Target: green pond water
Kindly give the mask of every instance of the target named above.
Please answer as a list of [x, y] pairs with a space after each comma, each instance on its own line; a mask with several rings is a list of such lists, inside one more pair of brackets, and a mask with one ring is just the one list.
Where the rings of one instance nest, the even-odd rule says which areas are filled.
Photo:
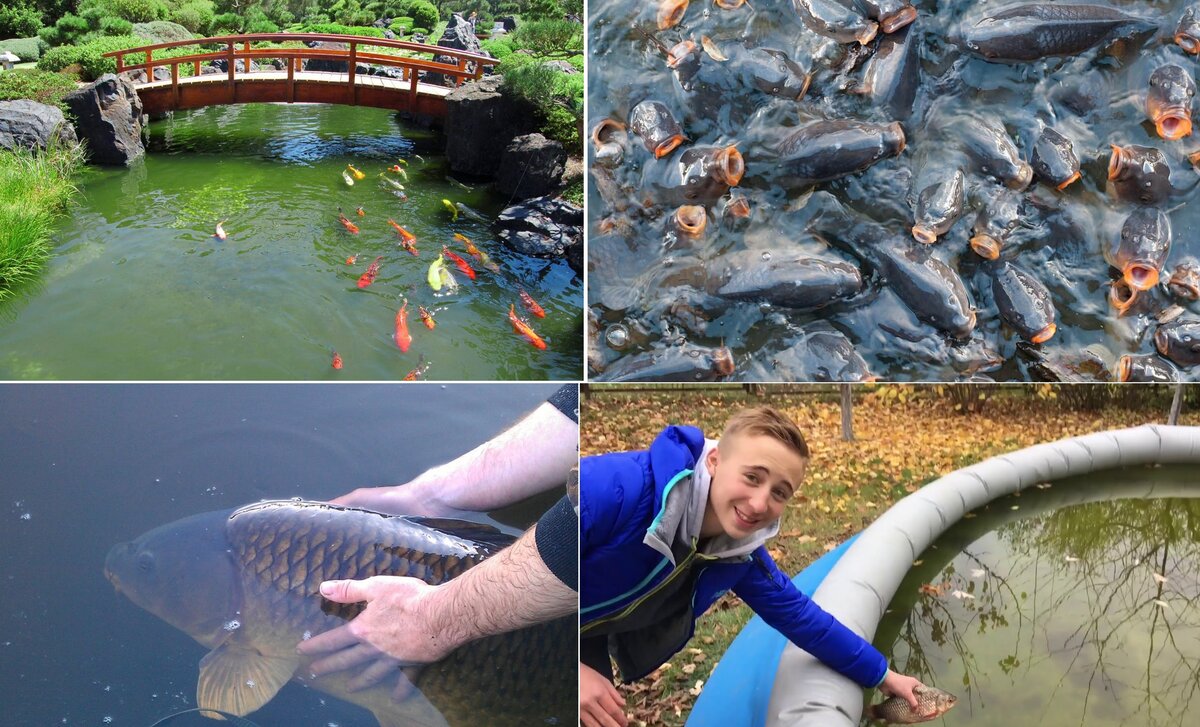
[[1118, 471], [1055, 483], [998, 501], [957, 524], [926, 552], [901, 586], [874, 640], [892, 661], [894, 668], [958, 695], [958, 705], [935, 723], [951, 725], [1142, 726], [1191, 724], [1200, 706], [1200, 503], [1196, 468], [1173, 467]]
[[[79, 203], [55, 232], [56, 252], [40, 281], [0, 308], [0, 379], [396, 380], [423, 364], [430, 380], [577, 380], [582, 368], [582, 283], [566, 264], [526, 257], [503, 247], [485, 223], [461, 216], [454, 222], [441, 200], [464, 203], [490, 221], [509, 202], [483, 182], [453, 179], [443, 157], [444, 137], [405, 125], [386, 110], [342, 106], [255, 104], [202, 109], [150, 123], [147, 158], [130, 169], [90, 170], [84, 178]], [[457, 293], [435, 293], [427, 282], [428, 269], [445, 243], [478, 271], [474, 283], [447, 262], [460, 284]], [[544, 320], [524, 314], [549, 347], [540, 351], [514, 332], [506, 316], [511, 303], [521, 313], [520, 288], [531, 294], [547, 311]], [[407, 297], [412, 346], [404, 354], [393, 341], [396, 313]], [[497, 274], [483, 269], [452, 235], [463, 234], [500, 266]], [[407, 181], [386, 173], [405, 187], [406, 201], [378, 175], [399, 160], [407, 161]], [[401, 249], [388, 217], [416, 235], [419, 258]], [[362, 290], [355, 285], [375, 256], [383, 256], [376, 282]], [[348, 187], [341, 174], [351, 163], [367, 176]], [[419, 304], [434, 312], [436, 328], [428, 331], [417, 314]], [[339, 206], [361, 231], [351, 235], [337, 219]], [[221, 242], [212, 233], [221, 219], [229, 238]], [[345, 363], [340, 371], [330, 367], [335, 349]]]

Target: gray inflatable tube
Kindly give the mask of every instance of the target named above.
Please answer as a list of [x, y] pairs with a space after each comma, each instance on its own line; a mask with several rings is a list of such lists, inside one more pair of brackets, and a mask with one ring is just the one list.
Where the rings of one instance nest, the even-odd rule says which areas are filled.
[[[815, 591], [812, 599], [854, 631], [870, 640], [904, 576], [921, 553], [964, 514], [995, 499], [1043, 482], [1114, 468], [1153, 464], [1200, 464], [1200, 427], [1150, 425], [1104, 432], [1044, 444], [989, 459], [940, 478], [897, 503], [860, 534]], [[861, 718], [863, 690], [789, 642], [780, 659], [766, 716], [766, 727], [854, 727]]]

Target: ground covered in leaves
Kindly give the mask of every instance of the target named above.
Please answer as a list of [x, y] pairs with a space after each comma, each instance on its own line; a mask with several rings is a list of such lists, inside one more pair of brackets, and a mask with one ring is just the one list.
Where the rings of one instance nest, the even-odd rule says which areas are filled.
[[[715, 438], [730, 415], [742, 407], [767, 403], [789, 414], [803, 429], [812, 453], [806, 481], [786, 509], [780, 534], [769, 550], [784, 571], [793, 574], [869, 524], [896, 501], [938, 477], [983, 459], [1035, 444], [1103, 430], [1166, 421], [1173, 391], [1167, 387], [1086, 385], [1078, 386], [871, 385], [854, 387], [852, 401], [853, 441], [843, 441], [841, 404], [837, 387], [795, 387], [760, 398], [739, 387], [636, 389], [590, 385], [581, 403], [581, 455], [646, 448], [664, 425], [693, 423]], [[731, 593], [722, 598], [698, 623], [696, 636], [687, 647], [643, 681], [620, 687], [634, 725], [681, 725], [720, 657], [753, 614]], [[1190, 390], [1178, 424], [1200, 425], [1200, 392]]]

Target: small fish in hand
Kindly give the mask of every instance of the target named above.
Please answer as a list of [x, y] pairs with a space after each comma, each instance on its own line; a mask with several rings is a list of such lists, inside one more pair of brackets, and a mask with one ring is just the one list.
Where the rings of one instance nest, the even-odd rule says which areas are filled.
[[947, 712], [956, 705], [957, 699], [954, 695], [934, 687], [919, 685], [912, 690], [918, 701], [918, 706], [915, 711], [903, 697], [895, 696], [868, 708], [867, 716], [871, 719], [887, 723], [902, 724], [914, 724], [929, 721]]

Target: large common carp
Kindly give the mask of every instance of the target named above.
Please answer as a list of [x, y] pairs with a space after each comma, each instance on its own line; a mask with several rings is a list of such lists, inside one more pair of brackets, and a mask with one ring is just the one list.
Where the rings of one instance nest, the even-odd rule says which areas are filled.
[[575, 619], [568, 618], [467, 644], [439, 662], [405, 672], [420, 693], [399, 701], [392, 695], [395, 679], [355, 692], [346, 687], [357, 669], [310, 678], [310, 658], [297, 653], [296, 646], [305, 638], [339, 626], [359, 613], [363, 604], [343, 605], [324, 600], [317, 591], [322, 580], [391, 575], [415, 576], [435, 585], [457, 576], [507, 545], [513, 539], [490, 527], [459, 521], [388, 516], [368, 511], [302, 501], [270, 501], [237, 509], [196, 515], [152, 530], [134, 541], [112, 547], [104, 571], [119, 592], [212, 650], [201, 661], [196, 704], [243, 716], [263, 706], [292, 678], [372, 711], [382, 727], [409, 725], [520, 725], [570, 722], [577, 711]]

